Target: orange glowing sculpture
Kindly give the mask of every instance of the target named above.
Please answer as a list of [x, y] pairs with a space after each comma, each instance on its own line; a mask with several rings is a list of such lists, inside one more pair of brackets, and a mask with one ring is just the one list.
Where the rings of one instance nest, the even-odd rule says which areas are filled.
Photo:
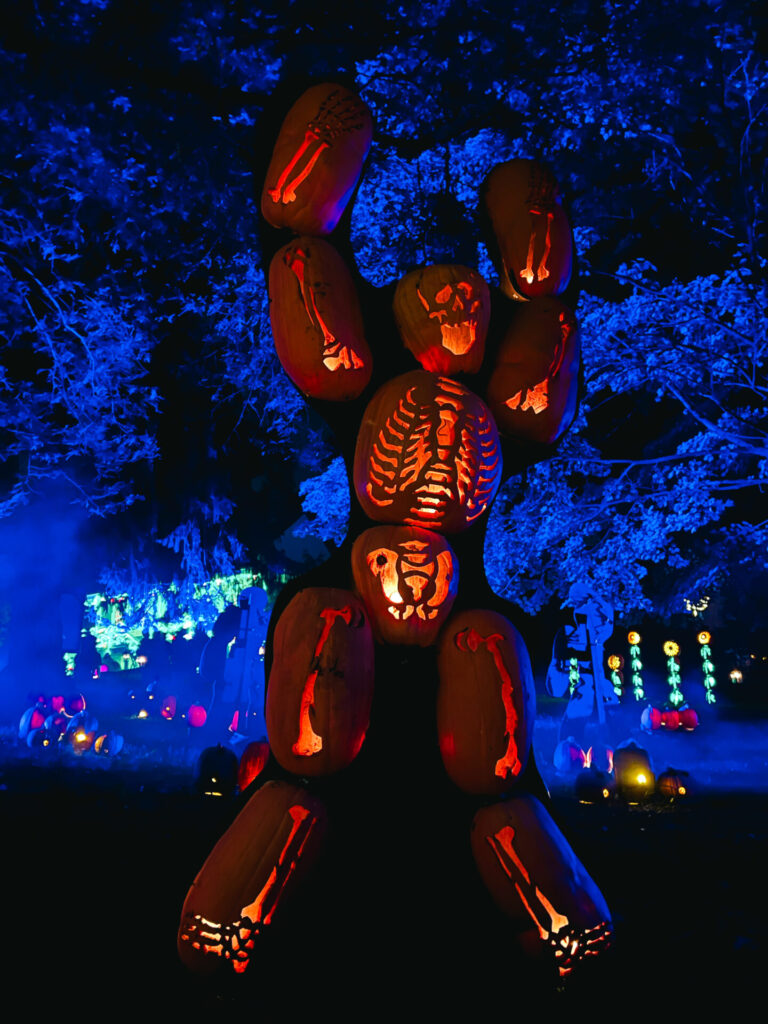
[[359, 536], [353, 546], [351, 560], [356, 589], [365, 604], [376, 639], [383, 643], [428, 646], [434, 643], [441, 627], [450, 613], [458, 589], [459, 575], [457, 558], [447, 541], [439, 534], [415, 527], [399, 526], [381, 526], [369, 529]]
[[448, 775], [465, 792], [481, 794], [502, 794], [510, 790], [523, 769], [530, 751], [535, 713], [535, 694], [530, 660], [522, 638], [511, 622], [497, 613], [486, 610], [470, 610], [453, 615], [443, 631], [438, 646], [439, 686], [437, 708], [438, 737], [443, 761]]
[[280, 132], [267, 173], [261, 200], [262, 214], [272, 226], [289, 228], [298, 234], [327, 236], [334, 230], [355, 187], [372, 140], [372, 120], [369, 110], [359, 97], [340, 85], [322, 84], [311, 87], [297, 101], [287, 115]]
[[502, 460], [496, 425], [482, 400], [454, 380], [414, 370], [381, 386], [366, 410], [357, 441], [354, 464], [354, 483], [358, 499], [368, 516], [377, 521], [421, 526], [446, 534], [462, 532], [489, 508], [501, 480]]
[[431, 265], [414, 270], [399, 281], [394, 297], [393, 308], [398, 328], [405, 345], [426, 370], [439, 374], [477, 373], [482, 365], [490, 314], [490, 294], [487, 283], [477, 271], [455, 265]]
[[573, 244], [571, 231], [556, 180], [549, 170], [534, 160], [514, 159], [494, 167], [484, 183], [484, 199], [498, 247], [498, 268], [502, 291], [510, 298], [521, 300], [560, 294], [566, 289], [570, 280], [572, 266]]
[[287, 770], [303, 776], [326, 775], [343, 768], [353, 760], [362, 745], [368, 727], [373, 690], [373, 637], [364, 606], [350, 591], [328, 588], [307, 588], [296, 595], [281, 615], [274, 633], [274, 659], [267, 689], [266, 718], [270, 747], [276, 759]]
[[325, 830], [326, 816], [322, 805], [299, 787], [275, 781], [266, 784], [254, 794], [214, 848], [193, 882], [183, 905], [177, 943], [180, 959], [198, 973], [211, 973], [222, 967], [241, 973], [245, 971], [257, 938], [270, 922], [279, 903], [298, 875], [315, 861]]
[[269, 277], [270, 316], [275, 347], [282, 366], [300, 390], [311, 397], [339, 401], [352, 399], [358, 396], [368, 384], [372, 370], [372, 357], [364, 333], [362, 318], [353, 281], [344, 261], [331, 244], [323, 240], [302, 237], [279, 250], [271, 262]]

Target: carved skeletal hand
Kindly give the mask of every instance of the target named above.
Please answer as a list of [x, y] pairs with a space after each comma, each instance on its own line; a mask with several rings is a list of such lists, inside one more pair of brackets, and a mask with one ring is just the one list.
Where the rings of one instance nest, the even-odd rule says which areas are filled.
[[[530, 662], [522, 639], [512, 623], [495, 611], [473, 608], [465, 593], [459, 612], [451, 613], [458, 594], [459, 561], [446, 535], [459, 538], [489, 510], [502, 478], [502, 434], [518, 444], [551, 444], [568, 428], [576, 409], [580, 341], [574, 316], [559, 298], [571, 276], [573, 242], [556, 183], [550, 172], [530, 159], [498, 165], [484, 182], [484, 200], [495, 238], [507, 326], [485, 353], [490, 321], [490, 288], [477, 271], [454, 265], [423, 266], [402, 277], [394, 293], [393, 314], [402, 342], [399, 374], [391, 378], [392, 352], [376, 372], [353, 279], [342, 257], [325, 237], [334, 230], [358, 181], [372, 138], [372, 116], [360, 99], [342, 86], [324, 83], [308, 90], [291, 108], [282, 126], [264, 184], [260, 209], [269, 224], [298, 234], [274, 254], [269, 271], [270, 315], [277, 354], [291, 379], [309, 399], [344, 403], [361, 417], [354, 457], [354, 492], [370, 524], [354, 541], [349, 560], [356, 592], [328, 587], [304, 588], [285, 606], [274, 628], [266, 719], [272, 752], [284, 770], [310, 778], [339, 770], [354, 760], [366, 736], [373, 688], [372, 644], [437, 646], [439, 743], [446, 772], [466, 792], [504, 797], [517, 785], [530, 756], [535, 700]], [[610, 916], [602, 896], [541, 804], [530, 795], [519, 795], [478, 813], [473, 826], [473, 851], [483, 880], [513, 923], [553, 954], [561, 975], [609, 944]], [[178, 948], [186, 963], [230, 957], [239, 972], [248, 959], [233, 947], [245, 919], [262, 928], [269, 918], [249, 910], [268, 891], [271, 914], [298, 860], [309, 852], [295, 846], [289, 819], [308, 814], [299, 798], [275, 820], [275, 832], [240, 857], [243, 880], [226, 899], [203, 898], [226, 850], [237, 844], [224, 837], [202, 869], [185, 904]], [[272, 869], [265, 881], [247, 865], [266, 860]], [[483, 398], [454, 377], [475, 375]], [[271, 782], [253, 797], [268, 805]], [[289, 831], [291, 838], [282, 848], [275, 836]]]

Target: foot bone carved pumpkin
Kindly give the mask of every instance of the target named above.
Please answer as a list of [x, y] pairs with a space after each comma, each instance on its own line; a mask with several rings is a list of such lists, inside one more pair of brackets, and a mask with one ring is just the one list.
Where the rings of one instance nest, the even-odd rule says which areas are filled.
[[[285, 890], [312, 862], [324, 829], [325, 812], [309, 791], [315, 780], [358, 770], [374, 703], [374, 652], [392, 649], [405, 673], [418, 648], [436, 648], [437, 736], [445, 773], [464, 793], [504, 801], [478, 811], [471, 842], [480, 875], [515, 932], [526, 933], [526, 948], [551, 959], [562, 977], [610, 945], [611, 917], [601, 895], [544, 808], [527, 789], [544, 793], [532, 752], [535, 697], [530, 661], [522, 636], [506, 616], [485, 606], [490, 599], [480, 565], [484, 522], [503, 477], [503, 446], [549, 445], [567, 429], [575, 413], [579, 357], [577, 321], [562, 299], [571, 274], [572, 239], [555, 178], [535, 161], [512, 161], [491, 171], [483, 191], [498, 249], [502, 290], [517, 301], [500, 305], [510, 324], [489, 350], [490, 289], [477, 270], [439, 263], [410, 272], [397, 284], [390, 323], [365, 323], [353, 277], [338, 249], [320, 237], [332, 233], [356, 185], [371, 141], [371, 116], [362, 100], [340, 85], [324, 84], [312, 87], [291, 108], [279, 135], [262, 193], [262, 213], [270, 225], [299, 237], [276, 239], [269, 277], [270, 309], [276, 352], [287, 374], [309, 400], [335, 404], [344, 429], [338, 430], [359, 507], [352, 517], [359, 527], [337, 555], [326, 585], [299, 582], [276, 604], [268, 641], [267, 726], [273, 766], [306, 780], [306, 789], [270, 781], [255, 793], [203, 866], [185, 902], [178, 941], [181, 958], [195, 970], [227, 965], [243, 973], [257, 937], [271, 921]], [[483, 398], [462, 377], [483, 371], [488, 382]], [[396, 687], [404, 680], [381, 678], [376, 687]], [[426, 686], [415, 671], [408, 686]]]

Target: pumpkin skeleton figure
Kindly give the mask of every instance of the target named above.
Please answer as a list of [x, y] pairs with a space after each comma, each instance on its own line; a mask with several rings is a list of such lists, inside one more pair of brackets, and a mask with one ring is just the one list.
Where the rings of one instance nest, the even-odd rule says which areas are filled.
[[[379, 345], [366, 341], [350, 275], [336, 249], [318, 237], [331, 232], [360, 175], [367, 150], [356, 127], [370, 118], [361, 100], [337, 84], [316, 85], [291, 108], [282, 126], [262, 196], [262, 211], [271, 224], [303, 236], [275, 251], [268, 281], [277, 354], [294, 382], [334, 423], [357, 497], [348, 540], [330, 563], [285, 590], [274, 608], [268, 641], [267, 731], [276, 775], [254, 794], [211, 853], [186, 896], [178, 938], [179, 955], [188, 967], [204, 974], [222, 966], [244, 973], [282, 900], [317, 857], [327, 815], [312, 786], [336, 772], [370, 771], [360, 792], [385, 776], [372, 768], [387, 730], [369, 728], [376, 674], [376, 717], [407, 702], [411, 759], [417, 746], [418, 707], [436, 708], [437, 742], [433, 757], [446, 791], [473, 794], [483, 803], [471, 826], [472, 850], [481, 878], [502, 912], [505, 932], [561, 979], [611, 946], [611, 918], [604, 899], [545, 809], [547, 797], [532, 752], [535, 695], [529, 655], [517, 627], [496, 609], [482, 571], [483, 524], [501, 482], [506, 443], [518, 454], [530, 443], [549, 443], [567, 429], [575, 413], [579, 357], [575, 317], [560, 299], [570, 277], [572, 239], [553, 176], [534, 161], [514, 160], [491, 171], [483, 192], [498, 246], [507, 334], [487, 348], [490, 290], [476, 270], [450, 265], [425, 266], [405, 276], [395, 289], [393, 322], [371, 324]], [[431, 843], [438, 829], [424, 826]]]

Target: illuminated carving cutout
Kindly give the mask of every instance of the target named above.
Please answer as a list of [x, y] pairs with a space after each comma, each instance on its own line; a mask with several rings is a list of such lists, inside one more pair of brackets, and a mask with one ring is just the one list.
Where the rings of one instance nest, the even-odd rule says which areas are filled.
[[401, 520], [407, 524], [441, 530], [447, 517], [461, 507], [467, 525], [484, 513], [495, 493], [501, 476], [501, 456], [495, 426], [486, 407], [459, 384], [445, 377], [430, 378], [431, 395], [421, 394], [416, 386], [410, 387], [387, 418], [368, 459], [368, 481], [364, 490], [372, 503], [382, 508], [393, 504], [396, 497], [404, 493], [411, 502]]
[[284, 257], [285, 263], [297, 278], [306, 312], [312, 326], [321, 332], [323, 337], [323, 363], [331, 372], [341, 369], [361, 369], [364, 365], [363, 361], [351, 346], [342, 345], [335, 337], [322, 318], [317, 306], [314, 289], [306, 280], [307, 253], [297, 246], [289, 248]]
[[254, 900], [242, 908], [236, 921], [226, 924], [212, 921], [200, 914], [188, 914], [182, 923], [180, 939], [206, 955], [213, 955], [230, 962], [236, 973], [245, 972], [257, 937], [270, 922], [289, 879], [295, 870], [310, 834], [318, 819], [300, 805], [294, 805], [287, 810], [290, 827], [289, 834], [282, 847], [277, 863]]
[[436, 320], [440, 329], [442, 346], [454, 355], [464, 355], [470, 350], [476, 340], [481, 308], [481, 300], [470, 282], [460, 281], [454, 285], [448, 284], [438, 290], [434, 297], [437, 307], [433, 308], [417, 286], [417, 295], [430, 319]]
[[[551, 251], [551, 224], [554, 217], [554, 213], [537, 209], [529, 209], [532, 224], [526, 266], [520, 272], [521, 278], [531, 285], [534, 280], [542, 281], [550, 276], [550, 272], [547, 266], [547, 261]], [[534, 269], [534, 257], [541, 221], [535, 218], [544, 217], [546, 227], [544, 245], [544, 250], [538, 265], [538, 269]]]
[[574, 329], [573, 320], [562, 311], [559, 316], [560, 330], [560, 339], [556, 346], [552, 360], [544, 378], [532, 387], [518, 391], [513, 397], [507, 400], [505, 404], [511, 409], [523, 412], [532, 409], [535, 415], [545, 411], [549, 403], [549, 382], [554, 380], [559, 373], [563, 363], [567, 343]]
[[[529, 191], [526, 202], [531, 220], [531, 228], [526, 265], [520, 272], [520, 277], [530, 285], [536, 280], [540, 282], [551, 276], [547, 264], [551, 251], [551, 229], [556, 209], [561, 201], [556, 182], [553, 176], [543, 168], [532, 165], [529, 183]], [[545, 227], [543, 250], [537, 266], [533, 265], [542, 227]]]
[[334, 144], [338, 138], [363, 127], [364, 109], [360, 101], [354, 96], [340, 94], [340, 90], [333, 90], [321, 104], [315, 117], [309, 122], [302, 142], [280, 176], [275, 187], [267, 191], [272, 202], [286, 205], [295, 201], [297, 189], [309, 176], [322, 153]]
[[[567, 917], [559, 912], [536, 885], [532, 882], [528, 871], [513, 846], [515, 829], [508, 825], [492, 836], [486, 836], [487, 841], [493, 850], [501, 867], [514, 886], [522, 903], [538, 931], [540, 937], [553, 951], [560, 975], [564, 976], [570, 973], [578, 961], [597, 955], [611, 945], [612, 929], [609, 922], [601, 922], [589, 929], [577, 929], [571, 926]], [[522, 882], [516, 879], [516, 874], [520, 876]]]
[[292, 751], [295, 755], [308, 757], [321, 751], [323, 746], [322, 737], [314, 731], [310, 718], [310, 712], [313, 707], [315, 684], [321, 669], [319, 659], [335, 621], [340, 618], [349, 626], [352, 619], [352, 608], [347, 606], [341, 609], [323, 609], [320, 614], [324, 621], [323, 629], [314, 651], [312, 669], [305, 682], [300, 704], [299, 737], [292, 746]]
[[[397, 621], [406, 621], [414, 614], [423, 621], [434, 619], [438, 614], [438, 610], [448, 595], [451, 581], [455, 574], [454, 557], [451, 551], [440, 551], [434, 559], [428, 554], [429, 544], [418, 540], [411, 540], [396, 545], [397, 551], [383, 547], [370, 552], [366, 557], [367, 564], [372, 574], [379, 577], [383, 594], [389, 603], [387, 611]], [[402, 588], [410, 592], [409, 598], [403, 598]]]
[[455, 643], [458, 649], [475, 653], [482, 644], [492, 655], [496, 669], [502, 682], [501, 693], [505, 716], [505, 735], [507, 739], [507, 747], [503, 756], [496, 761], [495, 774], [502, 779], [517, 776], [523, 768], [519, 758], [515, 735], [519, 720], [513, 701], [513, 682], [503, 659], [500, 645], [504, 638], [501, 634], [496, 633], [483, 637], [475, 628], [471, 627], [458, 633], [455, 638]]

